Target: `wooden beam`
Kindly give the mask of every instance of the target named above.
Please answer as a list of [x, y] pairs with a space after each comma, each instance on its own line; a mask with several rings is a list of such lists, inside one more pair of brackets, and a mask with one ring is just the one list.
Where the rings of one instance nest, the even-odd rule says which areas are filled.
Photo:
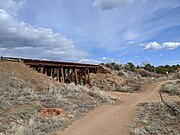
[[89, 68], [87, 69], [88, 79], [88, 84], [90, 84], [90, 77]]
[[69, 76], [68, 75], [67, 73], [66, 75], [65, 75], [70, 83], [72, 82]]
[[45, 74], [46, 69], [47, 68], [43, 67], [43, 74]]
[[72, 82], [74, 82], [74, 69], [71, 70], [72, 72], [71, 76], [72, 74]]
[[62, 68], [58, 67], [59, 71], [59, 82], [61, 82], [61, 69]]
[[50, 68], [48, 66], [47, 69], [47, 76], [50, 76], [51, 75], [50, 71]]
[[66, 71], [65, 67], [63, 67], [63, 71], [64, 75], [63, 74], [64, 78], [64, 83], [66, 83], [66, 73], [67, 69]]
[[47, 67], [44, 67], [44, 74], [47, 75]]
[[84, 70], [78, 74], [80, 75], [78, 76], [83, 76], [87, 69], [87, 68], [81, 70]]
[[55, 78], [54, 77], [53, 71], [54, 72], [52, 67], [51, 69], [51, 78]]
[[35, 69], [38, 73], [38, 67], [37, 67]]
[[96, 67], [96, 73], [99, 73], [99, 67]]
[[71, 68], [75, 67], [82, 68], [87, 68], [85, 67], [94, 68], [94, 70], [97, 66], [98, 65], [94, 66], [93, 65], [91, 66], [92, 65], [87, 65], [87, 66], [83, 64], [82, 65], [70, 64], [66, 64], [56, 63], [58, 64], [54, 63], [48, 63], [44, 62], [46, 63], [41, 62], [43, 63], [39, 62], [34, 62], [36, 61], [30, 62], [25, 61], [23, 62], [27, 65], [38, 66], [40, 65], [43, 66], [56, 67], [60, 65], [61, 66]]
[[44, 68], [42, 67], [40, 67], [40, 73], [43, 73]]
[[64, 79], [64, 69], [65, 68], [61, 67], [61, 75], [62, 77], [61, 81], [63, 84], [65, 80]]
[[70, 82], [71, 82], [70, 73], [70, 69], [68, 67], [67, 73], [67, 77]]
[[60, 69], [58, 68], [56, 68], [57, 73], [57, 77], [56, 79], [59, 83], [60, 79], [59, 81]]
[[75, 80], [76, 78], [75, 82], [76, 84], [80, 83], [78, 81], [78, 77], [77, 70], [75, 67]]
[[84, 75], [84, 85], [86, 85], [86, 70], [85, 68]]

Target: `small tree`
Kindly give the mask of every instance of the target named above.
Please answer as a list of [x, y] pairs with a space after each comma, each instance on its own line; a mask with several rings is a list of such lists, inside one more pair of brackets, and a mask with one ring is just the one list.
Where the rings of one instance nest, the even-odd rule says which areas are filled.
[[148, 64], [145, 65], [144, 69], [150, 71], [151, 72], [155, 72], [155, 67], [148, 63]]
[[142, 61], [141, 66], [142, 67], [144, 67], [148, 64], [150, 63], [147, 61]]
[[135, 71], [136, 68], [132, 62], [127, 63], [128, 65], [128, 70], [133, 71]]
[[138, 64], [136, 68], [139, 69], [140, 69], [140, 66]]

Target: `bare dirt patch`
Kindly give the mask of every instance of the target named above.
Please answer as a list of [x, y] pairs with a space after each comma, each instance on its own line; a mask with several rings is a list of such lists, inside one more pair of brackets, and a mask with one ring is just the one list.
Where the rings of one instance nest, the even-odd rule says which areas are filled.
[[65, 117], [66, 113], [67, 114], [64, 110], [65, 109], [55, 108], [40, 108], [38, 112], [38, 115], [41, 117], [52, 117], [53, 116], [57, 118], [61, 118]]

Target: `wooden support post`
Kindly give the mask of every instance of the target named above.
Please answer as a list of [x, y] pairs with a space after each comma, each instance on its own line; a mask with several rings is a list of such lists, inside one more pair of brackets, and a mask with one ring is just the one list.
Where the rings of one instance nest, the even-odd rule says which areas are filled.
[[59, 83], [61, 80], [61, 68], [59, 66], [58, 70], [59, 68]]
[[55, 78], [53, 76], [53, 68], [51, 68], [51, 78]]
[[37, 66], [35, 70], [38, 72], [38, 68]]
[[63, 66], [63, 71], [64, 75], [63, 73], [64, 78], [64, 82], [66, 82], [66, 71], [67, 71]]
[[90, 77], [89, 68], [87, 69], [88, 79], [88, 84], [90, 84]]
[[45, 74], [45, 72], [46, 68], [44, 66], [43, 68], [43, 74]]
[[72, 74], [72, 81], [74, 84], [74, 69], [71, 70], [72, 72], [71, 76]]
[[45, 69], [42, 67], [40, 67], [40, 73], [41, 73], [45, 72], [43, 70]]
[[86, 70], [85, 68], [84, 75], [84, 85], [86, 85]]
[[48, 75], [48, 68], [44, 68], [45, 72], [45, 75], [49, 76]]
[[49, 68], [48, 66], [46, 69], [47, 76], [49, 76], [50, 75]]
[[57, 74], [57, 78], [55, 79], [59, 82], [60, 69], [58, 68], [56, 68]]
[[71, 81], [70, 78], [70, 69], [68, 67], [67, 71], [67, 75], [66, 75], [70, 84]]
[[75, 82], [76, 84], [80, 83], [78, 81], [78, 77], [77, 70], [75, 67], [75, 80], [76, 78]]
[[61, 67], [61, 75], [62, 77], [61, 82], [64, 83], [64, 69], [65, 68]]

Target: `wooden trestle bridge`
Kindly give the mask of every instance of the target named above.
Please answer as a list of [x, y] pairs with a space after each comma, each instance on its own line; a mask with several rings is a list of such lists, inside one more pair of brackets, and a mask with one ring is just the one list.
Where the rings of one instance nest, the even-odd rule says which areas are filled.
[[28, 66], [30, 68], [37, 71], [37, 72], [42, 73], [48, 76], [57, 81], [64, 83], [72, 83], [83, 85], [90, 84], [91, 80], [90, 75], [90, 73], [98, 74], [96, 73], [105, 73], [109, 72], [100, 65], [88, 64], [75, 63], [67, 62], [50, 61], [42, 60], [27, 59], [21, 58], [3, 57], [1, 56], [0, 62], [1, 61], [5, 61], [18, 62], [22, 62]]

